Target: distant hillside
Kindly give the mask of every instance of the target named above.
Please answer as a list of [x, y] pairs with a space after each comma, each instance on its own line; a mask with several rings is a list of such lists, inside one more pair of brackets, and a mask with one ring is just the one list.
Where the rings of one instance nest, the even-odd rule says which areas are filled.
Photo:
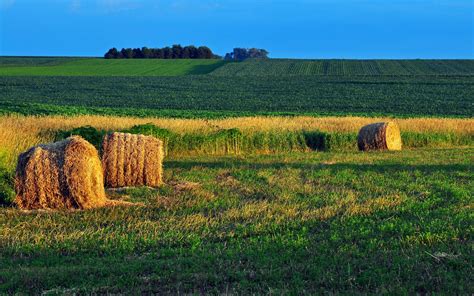
[[238, 63], [229, 63], [213, 72], [212, 75], [227, 76], [270, 76], [275, 75], [279, 76], [284, 75], [343, 75], [347, 76], [358, 75], [474, 75], [474, 60], [306, 60], [284, 59], [271, 59], [267, 60], [250, 60]]
[[112, 60], [97, 58], [20, 58], [0, 57], [0, 76], [171, 76], [190, 75], [207, 74], [226, 63], [222, 60], [210, 59], [203, 60], [195, 59], [166, 60], [154, 59], [135, 59], [131, 60], [123, 59], [112, 59]]

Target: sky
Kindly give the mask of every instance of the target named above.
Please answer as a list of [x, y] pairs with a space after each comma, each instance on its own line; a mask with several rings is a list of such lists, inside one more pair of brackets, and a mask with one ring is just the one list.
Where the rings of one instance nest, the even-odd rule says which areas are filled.
[[177, 44], [185, 45], [208, 46], [216, 53], [223, 55], [236, 47], [254, 47], [268, 49], [272, 58], [344, 58], [367, 59], [376, 58], [399, 59], [427, 58], [474, 59], [474, 0], [265, 0], [73, 0], [0, 0], [0, 55], [19, 56], [102, 56], [111, 47], [162, 47]]

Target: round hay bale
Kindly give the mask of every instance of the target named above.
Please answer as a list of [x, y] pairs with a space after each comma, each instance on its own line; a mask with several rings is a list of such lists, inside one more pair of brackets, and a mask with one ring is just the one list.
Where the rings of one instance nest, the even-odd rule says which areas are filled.
[[136, 134], [114, 132], [104, 137], [102, 148], [102, 164], [106, 187], [111, 188], [142, 186], [159, 187], [162, 183], [162, 175], [163, 173], [162, 164], [164, 156], [163, 151], [163, 142], [155, 137]]
[[359, 150], [363, 151], [376, 150], [388, 150], [397, 151], [402, 149], [402, 142], [399, 128], [396, 123], [392, 122], [381, 122], [367, 125], [361, 128], [358, 135], [358, 144]]
[[99, 207], [107, 205], [107, 201], [104, 188], [101, 164], [98, 153], [94, 146], [79, 136], [73, 136], [59, 142], [35, 146], [19, 156], [15, 179], [16, 203], [20, 209], [85, 209]]

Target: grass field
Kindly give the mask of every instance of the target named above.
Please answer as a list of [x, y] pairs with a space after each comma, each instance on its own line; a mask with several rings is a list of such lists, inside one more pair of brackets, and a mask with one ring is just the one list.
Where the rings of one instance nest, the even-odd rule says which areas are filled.
[[28, 115], [64, 114], [68, 115], [87, 114], [99, 114], [133, 116], [208, 117], [263, 115], [330, 115], [395, 116], [399, 117], [414, 116], [423, 117], [428, 116], [473, 117], [474, 91], [474, 62], [470, 60], [311, 60], [273, 60], [227, 63], [216, 60], [151, 60], [147, 59], [125, 60], [46, 58], [4, 58], [0, 59], [0, 113], [18, 113]]
[[0, 291], [7, 293], [153, 293], [340, 293], [413, 294], [417, 293], [472, 294], [472, 200], [474, 184], [472, 168], [473, 149], [403, 151], [399, 153], [297, 153], [268, 156], [228, 157], [197, 157], [169, 159], [165, 162], [166, 185], [158, 190], [136, 189], [114, 194], [115, 198], [144, 203], [144, 206], [69, 212], [22, 212], [8, 207], [0, 210]]
[[60, 58], [56, 59], [52, 58], [31, 58], [27, 59], [17, 58], [0, 58], [0, 76], [172, 76], [208, 74], [225, 63], [219, 60], [170, 60], [146, 59], [129, 60], [125, 59], [111, 60], [95, 58]]
[[[226, 63], [215, 61], [157, 60], [113, 60], [69, 58], [0, 58], [0, 294], [260, 294], [474, 294], [473, 284], [474, 126], [474, 64], [472, 60], [369, 60], [278, 60]], [[164, 140], [166, 153], [164, 164], [165, 184], [159, 188], [131, 188], [107, 192], [110, 198], [133, 202], [138, 205], [80, 211], [21, 211], [12, 206], [14, 177], [18, 155], [32, 146], [61, 139], [72, 134], [81, 134], [99, 149], [103, 134], [112, 131], [123, 131], [153, 135]], [[404, 151], [360, 153], [356, 146], [357, 132], [364, 124], [391, 120], [400, 126]]]

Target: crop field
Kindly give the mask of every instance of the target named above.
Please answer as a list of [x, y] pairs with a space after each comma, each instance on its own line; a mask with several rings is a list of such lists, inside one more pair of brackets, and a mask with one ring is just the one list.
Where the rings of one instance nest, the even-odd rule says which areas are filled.
[[205, 74], [211, 72], [225, 63], [218, 60], [160, 60], [156, 59], [148, 60], [128, 60], [124, 59], [118, 60], [110, 60], [93, 58], [15, 58], [0, 57], [0, 76], [101, 76], [169, 76], [192, 75]]
[[[275, 294], [410, 294], [473, 295], [473, 290], [474, 120], [474, 64], [472, 60], [273, 60], [236, 63], [208, 60], [109, 60], [86, 58], [28, 58], [0, 57], [0, 294]], [[116, 131], [153, 136], [162, 140], [164, 148], [164, 184], [157, 188], [141, 187], [106, 190], [108, 198], [133, 204], [87, 210], [21, 210], [14, 205], [14, 178], [19, 154], [36, 145], [61, 140], [72, 135], [81, 135], [101, 152], [103, 135]], [[363, 125], [391, 120], [400, 127], [403, 151], [360, 152], [357, 148], [357, 133]]]
[[41, 114], [98, 114], [140, 116], [207, 117], [254, 115], [303, 115], [309, 115], [418, 116], [445, 116], [472, 117], [474, 100], [474, 62], [470, 60], [369, 60], [365, 61], [349, 60], [274, 60], [228, 63], [216, 60], [139, 60], [70, 59], [30, 58], [24, 59], [2, 57], [0, 61], [0, 113]]
[[270, 60], [258, 60], [239, 63], [230, 63], [212, 72], [212, 75], [225, 76], [260, 76], [313, 75], [339, 76], [382, 75], [396, 76], [401, 75], [474, 75], [474, 60], [302, 60], [272, 59]]
[[213, 113], [241, 115], [252, 114], [272, 114], [351, 115], [433, 116], [455, 116], [472, 117], [474, 113], [474, 76], [398, 76], [394, 77], [376, 76], [367, 77], [325, 76], [295, 76], [281, 77], [277, 76], [247, 77], [219, 77], [208, 75], [194, 75], [174, 77], [27, 77], [0, 76], [0, 111], [24, 114], [100, 114], [141, 116], [172, 115], [178, 113], [177, 116], [203, 117]]

